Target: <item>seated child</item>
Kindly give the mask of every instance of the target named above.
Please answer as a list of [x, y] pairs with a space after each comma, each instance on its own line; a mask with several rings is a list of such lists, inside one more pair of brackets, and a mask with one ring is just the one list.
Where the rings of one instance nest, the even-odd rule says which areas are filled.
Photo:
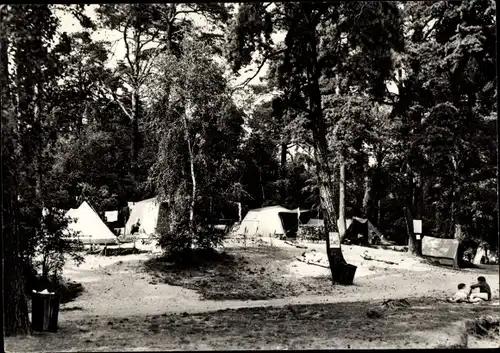
[[469, 294], [464, 283], [460, 283], [458, 286], [458, 291], [450, 298], [448, 298], [448, 301], [451, 302], [458, 303], [467, 301]]
[[[479, 276], [477, 280], [479, 281], [475, 284], [471, 285], [469, 293], [469, 301], [475, 303], [477, 303], [483, 301], [487, 301], [491, 300], [491, 291], [490, 287], [487, 283], [485, 278], [483, 276]], [[472, 293], [472, 290], [477, 288], [479, 289], [479, 293]]]

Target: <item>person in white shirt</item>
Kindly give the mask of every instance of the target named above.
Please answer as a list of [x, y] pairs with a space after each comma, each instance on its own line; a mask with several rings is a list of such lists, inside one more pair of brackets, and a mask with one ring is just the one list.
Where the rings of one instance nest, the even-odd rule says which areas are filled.
[[469, 295], [469, 291], [467, 291], [466, 286], [464, 283], [460, 283], [458, 286], [458, 291], [450, 298], [447, 299], [449, 300], [447, 301], [456, 303], [465, 302], [468, 300]]

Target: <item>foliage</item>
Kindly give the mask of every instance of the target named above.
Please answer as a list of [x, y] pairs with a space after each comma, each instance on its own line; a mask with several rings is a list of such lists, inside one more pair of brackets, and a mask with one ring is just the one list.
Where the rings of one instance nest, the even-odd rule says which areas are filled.
[[[64, 252], [68, 251], [76, 256], [77, 249], [63, 239], [65, 224], [60, 212], [54, 211], [53, 193], [57, 187], [50, 185], [53, 146], [60, 131], [55, 117], [58, 109], [59, 83], [65, 72], [65, 64], [63, 57], [69, 53], [67, 36], [56, 42], [59, 21], [53, 13], [53, 7], [46, 5], [5, 5], [1, 7], [1, 52], [2, 90], [2, 200], [6, 202], [2, 212], [2, 228], [6, 258], [4, 264], [4, 271], [8, 285], [5, 291], [5, 317], [6, 335], [30, 332], [24, 288], [23, 269], [33, 264], [37, 255], [41, 255], [44, 266], [42, 275], [47, 277], [51, 269], [61, 269], [64, 259]], [[3, 155], [4, 151], [10, 152], [8, 157]]]
[[38, 269], [41, 274], [42, 278], [58, 278], [62, 273], [62, 269], [66, 261], [66, 256], [70, 257], [77, 265], [83, 262], [85, 258], [80, 254], [83, 250], [83, 244], [77, 240], [71, 239], [77, 235], [66, 230], [67, 224], [73, 220], [65, 217], [65, 211], [54, 209], [46, 209], [42, 218], [42, 230], [40, 234], [40, 238], [36, 240], [36, 246], [30, 256], [33, 268]]
[[221, 244], [224, 235], [214, 229], [212, 225], [208, 223], [206, 219], [197, 219], [196, 223], [197, 227], [195, 233], [190, 226], [190, 221], [188, 215], [187, 204], [182, 210], [177, 203], [176, 213], [171, 213], [168, 227], [162, 228], [158, 233], [158, 244], [163, 250], [165, 255], [176, 259], [180, 257], [182, 259], [193, 250], [192, 245], [199, 249], [213, 249]]
[[[477, 185], [493, 176], [496, 163], [496, 140], [494, 136], [496, 115], [496, 104], [492, 98], [496, 95], [496, 78], [493, 71], [496, 22], [491, 15], [495, 8], [494, 2], [480, 0], [459, 2], [411, 3], [404, 5], [407, 25], [407, 50], [401, 58], [401, 64], [406, 74], [397, 83], [398, 91], [391, 115], [400, 121], [393, 129], [399, 156], [392, 163], [404, 163], [405, 167], [399, 174], [399, 182], [405, 184], [408, 195], [414, 192], [412, 210], [414, 217], [429, 220], [424, 232], [441, 237], [454, 237], [455, 225], [466, 225], [466, 236], [481, 237], [484, 231], [472, 231], [472, 217], [479, 210], [471, 204], [478, 205], [474, 200], [481, 197]], [[493, 211], [496, 197], [491, 193], [489, 201]], [[490, 229], [494, 232], [495, 226], [490, 222]], [[496, 219], [496, 213], [489, 213], [492, 217]]]
[[[191, 232], [200, 233], [199, 244], [205, 244], [204, 238], [201, 234], [209, 235], [205, 228], [214, 221], [213, 214], [223, 211], [227, 207], [235, 208], [233, 203], [239, 200], [243, 192], [239, 183], [237, 151], [242, 133], [242, 113], [235, 107], [228, 94], [228, 88], [220, 68], [211, 58], [205, 45], [187, 39], [182, 46], [183, 57], [177, 58], [170, 55], [163, 56], [158, 68], [159, 74], [153, 83], [157, 88], [155, 96], [155, 114], [151, 116], [151, 126], [156, 132], [159, 143], [157, 159], [151, 171], [150, 179], [162, 198], [170, 200], [172, 212], [178, 213], [181, 220], [173, 226], [178, 233], [175, 238], [187, 238], [186, 243], [182, 242], [181, 247], [187, 246], [197, 239], [198, 234], [187, 235], [188, 230], [182, 230], [185, 211], [190, 215], [189, 220]], [[198, 220], [203, 220], [199, 229], [194, 223]], [[191, 200], [185, 209], [183, 199]]]
[[297, 239], [303, 241], [320, 241], [324, 240], [324, 231], [323, 226], [299, 226], [297, 233]]

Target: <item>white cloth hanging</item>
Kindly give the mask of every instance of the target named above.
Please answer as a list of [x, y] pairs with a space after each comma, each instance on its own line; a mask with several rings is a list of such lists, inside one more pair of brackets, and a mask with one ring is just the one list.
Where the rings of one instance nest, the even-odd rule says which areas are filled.
[[105, 217], [107, 222], [116, 222], [118, 218], [118, 211], [108, 211], [106, 212], [105, 213]]

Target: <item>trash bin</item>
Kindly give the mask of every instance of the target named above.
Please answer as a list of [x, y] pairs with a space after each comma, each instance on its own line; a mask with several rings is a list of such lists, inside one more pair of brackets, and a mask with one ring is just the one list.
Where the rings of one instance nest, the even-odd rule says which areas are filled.
[[342, 264], [340, 268], [339, 274], [338, 281], [341, 284], [353, 284], [353, 282], [356, 270], [357, 270], [357, 266], [356, 266], [349, 264]]
[[35, 331], [41, 331], [56, 332], [58, 327], [58, 317], [60, 301], [60, 295], [53, 293], [44, 292], [32, 292], [32, 329]]

